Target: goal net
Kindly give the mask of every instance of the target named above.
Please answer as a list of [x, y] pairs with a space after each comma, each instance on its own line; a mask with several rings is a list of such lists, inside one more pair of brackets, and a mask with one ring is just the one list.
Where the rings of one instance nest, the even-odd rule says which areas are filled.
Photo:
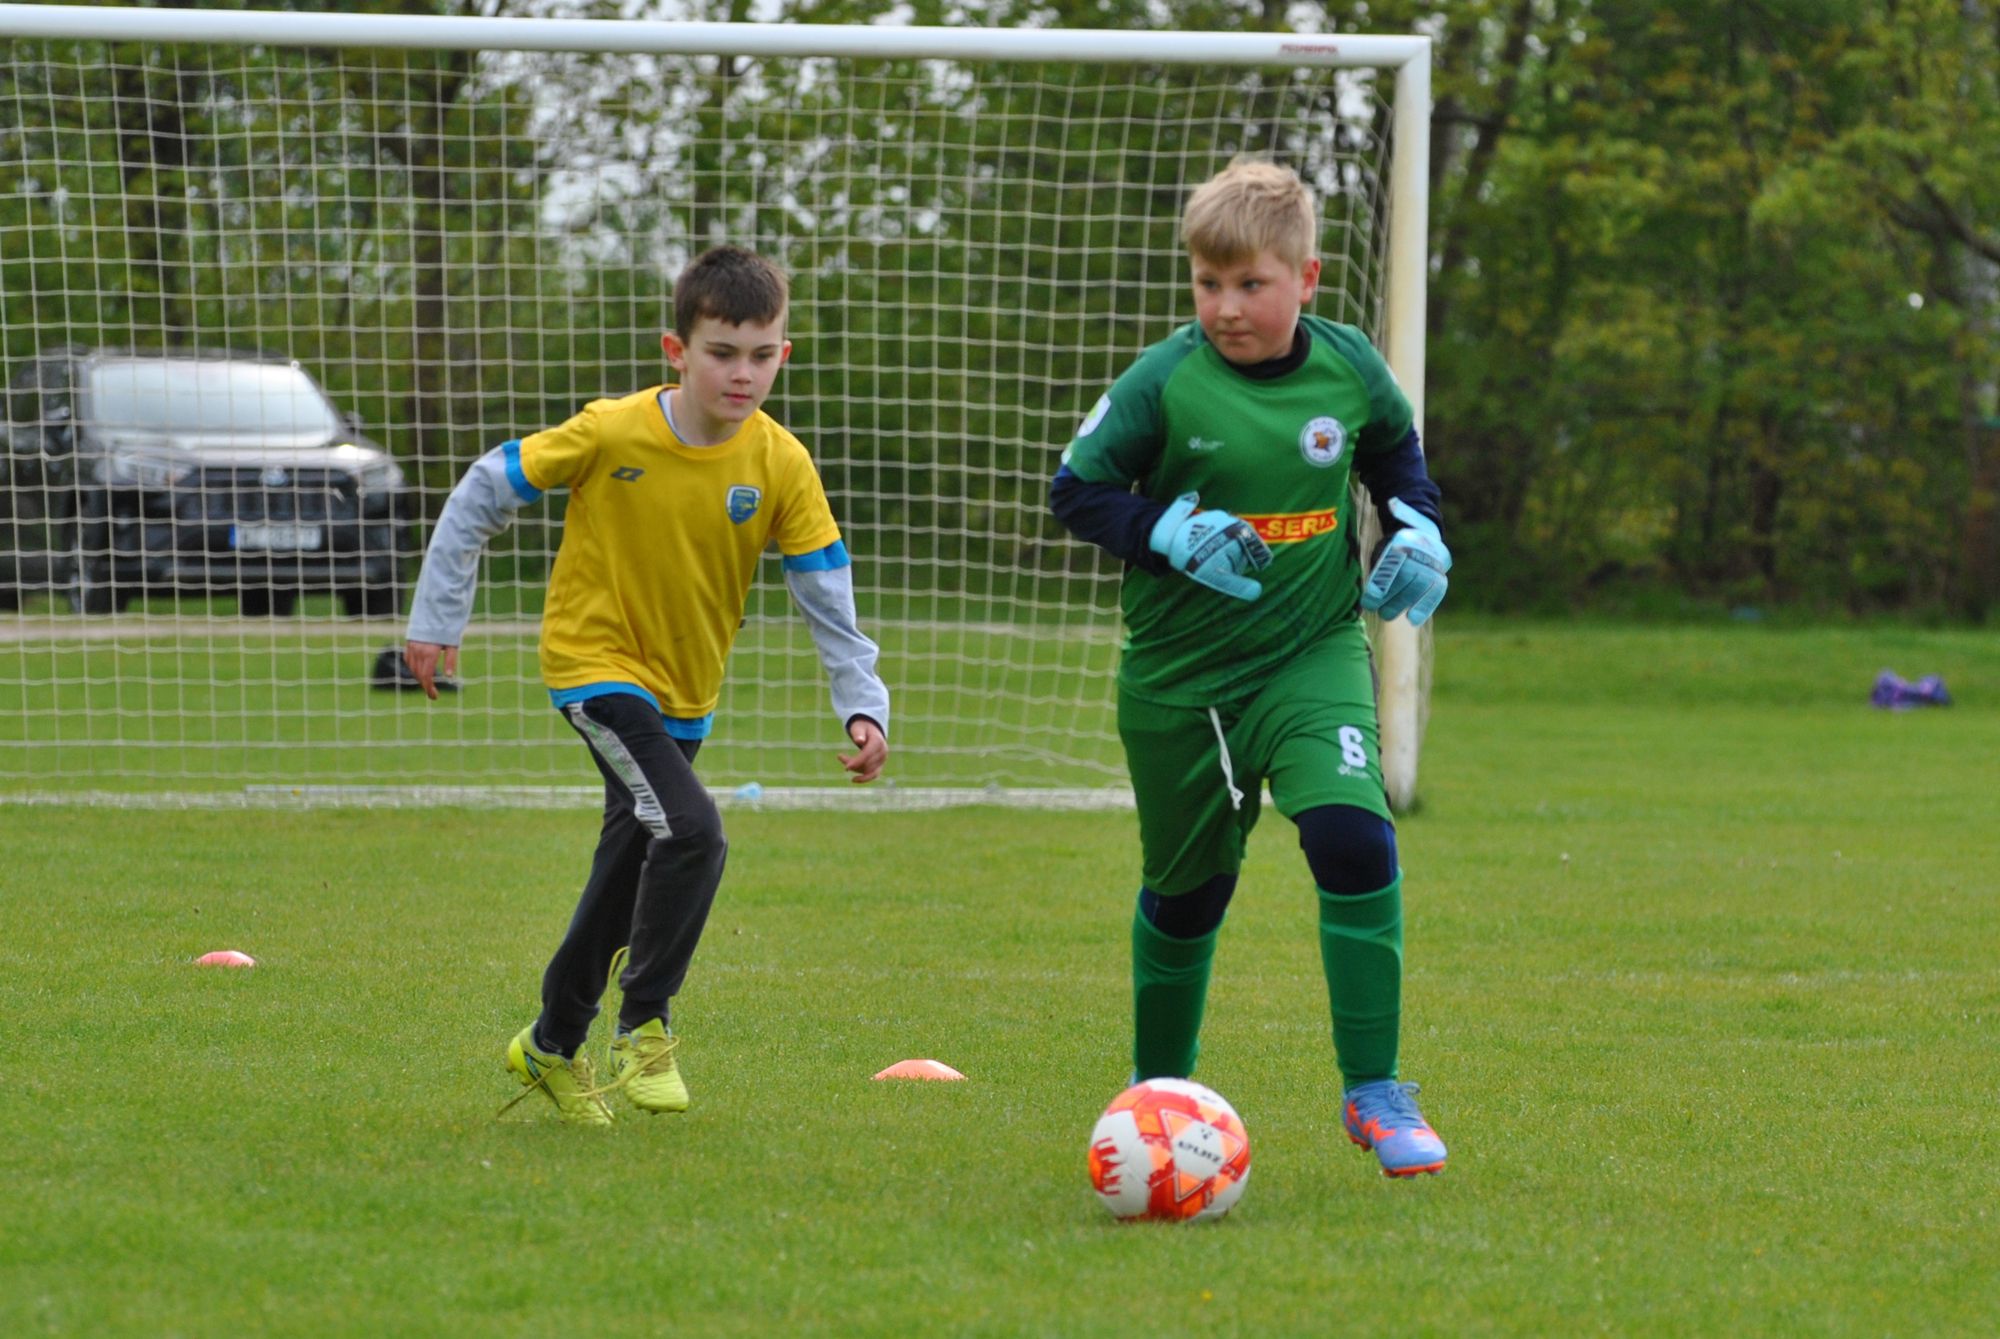
[[[488, 550], [457, 689], [435, 704], [396, 685], [393, 656], [426, 528], [468, 462], [498, 443], [562, 421], [589, 400], [658, 384], [672, 278], [695, 252], [727, 240], [767, 252], [792, 275], [794, 352], [768, 407], [812, 449], [856, 563], [857, 597], [895, 696], [894, 771], [901, 792], [1114, 801], [1125, 780], [1110, 709], [1118, 636], [1117, 564], [1063, 534], [1046, 513], [1046, 484], [1082, 415], [1137, 352], [1192, 315], [1176, 229], [1187, 192], [1240, 152], [1293, 165], [1321, 197], [1325, 278], [1315, 311], [1371, 332], [1421, 412], [1429, 44], [1424, 39], [420, 18], [0, 5], [0, 344], [6, 380], [0, 443], [0, 797], [402, 799], [537, 796], [591, 779], [535, 672], [539, 604], [563, 522], [561, 494], [531, 509]], [[825, 681], [772, 554], [760, 573], [702, 764], [715, 788], [840, 788]], [[1391, 790], [1408, 803], [1422, 728], [1424, 644], [1401, 624], [1376, 630]]]

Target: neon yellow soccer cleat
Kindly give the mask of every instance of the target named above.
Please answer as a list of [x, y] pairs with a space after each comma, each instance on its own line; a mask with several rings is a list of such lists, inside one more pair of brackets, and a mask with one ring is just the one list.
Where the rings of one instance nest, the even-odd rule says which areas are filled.
[[652, 1114], [686, 1112], [690, 1103], [689, 1093], [673, 1057], [679, 1039], [668, 1032], [662, 1020], [652, 1019], [629, 1034], [617, 1036], [610, 1047], [611, 1087], [621, 1087], [635, 1106]]
[[613, 1115], [597, 1087], [589, 1061], [582, 1054], [571, 1060], [539, 1051], [533, 1044], [531, 1024], [512, 1039], [507, 1050], [506, 1066], [526, 1086], [524, 1091], [502, 1107], [503, 1113], [538, 1088], [554, 1102], [563, 1121], [572, 1125], [607, 1126], [613, 1123]]

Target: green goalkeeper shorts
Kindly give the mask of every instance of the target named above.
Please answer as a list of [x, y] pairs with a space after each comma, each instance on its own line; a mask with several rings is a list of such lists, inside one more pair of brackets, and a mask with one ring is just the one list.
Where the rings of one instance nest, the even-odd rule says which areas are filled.
[[1390, 818], [1382, 777], [1373, 675], [1365, 632], [1357, 621], [1289, 662], [1251, 698], [1208, 708], [1166, 705], [1119, 692], [1118, 723], [1135, 794], [1141, 831], [1145, 885], [1165, 897], [1191, 891], [1212, 877], [1239, 872], [1249, 834], [1258, 819], [1262, 786], [1268, 781], [1275, 807], [1288, 818], [1323, 805], [1351, 805]]

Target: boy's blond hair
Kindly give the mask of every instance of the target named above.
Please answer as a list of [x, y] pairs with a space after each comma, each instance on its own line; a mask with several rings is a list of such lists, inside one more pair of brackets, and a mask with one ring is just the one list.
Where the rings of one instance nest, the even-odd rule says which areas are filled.
[[1236, 264], [1267, 250], [1296, 267], [1317, 252], [1318, 227], [1314, 197], [1294, 171], [1266, 160], [1239, 157], [1194, 192], [1183, 213], [1182, 240], [1189, 253], [1218, 264]]

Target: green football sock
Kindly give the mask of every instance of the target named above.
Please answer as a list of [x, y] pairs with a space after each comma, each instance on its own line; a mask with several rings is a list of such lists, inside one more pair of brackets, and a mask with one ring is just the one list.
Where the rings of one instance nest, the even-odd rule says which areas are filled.
[[1337, 1062], [1346, 1086], [1396, 1077], [1402, 968], [1401, 877], [1376, 892], [1357, 895], [1335, 895], [1319, 889], [1321, 953], [1328, 989]]
[[1199, 1049], [1199, 1034], [1219, 929], [1195, 939], [1179, 939], [1164, 934], [1135, 912], [1132, 941], [1135, 1012], [1135, 1068], [1139, 1078], [1187, 1077], [1193, 1072]]

